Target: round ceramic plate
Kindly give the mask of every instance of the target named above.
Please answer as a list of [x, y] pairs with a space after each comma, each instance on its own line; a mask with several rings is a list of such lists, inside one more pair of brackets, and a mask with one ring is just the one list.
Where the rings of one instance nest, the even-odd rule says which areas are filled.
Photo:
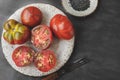
[[[54, 39], [53, 43], [50, 48], [50, 49], [54, 51], [57, 57], [57, 65], [54, 67], [56, 68], [54, 68], [48, 72], [43, 72], [39, 71], [32, 63], [30, 66], [22, 67], [17, 67], [13, 61], [11, 56], [13, 51], [16, 47], [21, 46], [19, 45], [11, 45], [4, 40], [3, 37], [3, 35], [1, 39], [3, 52], [5, 56], [5, 57], [9, 63], [14, 69], [23, 74], [31, 76], [42, 76], [47, 75], [56, 71], [59, 69], [66, 63], [70, 56], [73, 50], [74, 44], [74, 37], [70, 40], [59, 40], [55, 38]], [[48, 4], [34, 3], [35, 4], [31, 4], [23, 7], [19, 9], [8, 18], [10, 19], [14, 19], [20, 22], [21, 22], [20, 17], [21, 13], [23, 10], [25, 8], [29, 6], [34, 6], [38, 8], [42, 11], [43, 15], [43, 20], [41, 24], [47, 24], [49, 27], [49, 23], [52, 17], [56, 14], [61, 14], [65, 15], [62, 11], [53, 6]], [[29, 40], [28, 42], [27, 42], [24, 44], [21, 45], [27, 45], [31, 47], [33, 47], [33, 46]], [[4, 30], [3, 31], [4, 33]]]

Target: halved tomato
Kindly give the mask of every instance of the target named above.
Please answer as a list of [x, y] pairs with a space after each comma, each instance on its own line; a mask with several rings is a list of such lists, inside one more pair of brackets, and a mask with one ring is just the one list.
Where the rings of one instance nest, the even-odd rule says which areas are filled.
[[34, 46], [38, 48], [39, 49], [45, 49], [49, 47], [52, 42], [52, 33], [49, 27], [45, 25], [40, 25], [32, 29], [32, 39], [31, 39]]
[[35, 66], [41, 71], [43, 72], [47, 72], [53, 68], [55, 67], [56, 63], [56, 57], [53, 51], [49, 50], [44, 50], [42, 51], [37, 53], [36, 57], [34, 61]]
[[35, 54], [34, 50], [27, 46], [20, 46], [18, 47], [14, 50], [12, 54], [12, 58], [16, 65], [16, 66], [21, 67], [26, 66], [33, 62], [33, 59]]

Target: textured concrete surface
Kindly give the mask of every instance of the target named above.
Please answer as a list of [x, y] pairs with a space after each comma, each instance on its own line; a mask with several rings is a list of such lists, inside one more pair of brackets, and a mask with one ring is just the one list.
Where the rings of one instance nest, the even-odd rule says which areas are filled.
[[[68, 74], [63, 76], [58, 80], [120, 80], [120, 4], [119, 6], [120, 0], [99, 0], [99, 4], [97, 10], [91, 15], [86, 17], [80, 18], [75, 17], [70, 15], [66, 13], [71, 21], [73, 22], [76, 33], [76, 37], [74, 50], [72, 55], [68, 63], [71, 61], [73, 61], [78, 58], [86, 56], [87, 57], [91, 60], [91, 62]], [[33, 3], [37, 2], [48, 3], [55, 6], [65, 12], [65, 11], [62, 6], [60, 0], [0, 0], [0, 35], [2, 31], [2, 25], [5, 20], [16, 10], [21, 7], [27, 4]], [[2, 48], [0, 48], [0, 80], [40, 80], [40, 77], [36, 78], [23, 75], [15, 71], [8, 63], [4, 57], [3, 53], [2, 52]]]

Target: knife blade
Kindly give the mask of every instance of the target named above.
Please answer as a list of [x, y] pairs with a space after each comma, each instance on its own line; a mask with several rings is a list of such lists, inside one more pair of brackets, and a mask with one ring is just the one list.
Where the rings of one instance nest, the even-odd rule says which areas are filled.
[[64, 66], [58, 71], [51, 74], [42, 78], [42, 80], [53, 80], [57, 79], [65, 74], [69, 73], [83, 65], [89, 62], [90, 61], [86, 58], [80, 58], [76, 60], [75, 61]]

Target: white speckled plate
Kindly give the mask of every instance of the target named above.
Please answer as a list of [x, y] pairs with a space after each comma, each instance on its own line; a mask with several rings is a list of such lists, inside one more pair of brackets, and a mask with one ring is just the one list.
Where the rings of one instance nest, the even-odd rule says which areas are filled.
[[[5, 57], [11, 66], [16, 70], [21, 73], [26, 74], [24, 75], [35, 76], [42, 76], [47, 75], [56, 71], [59, 69], [66, 63], [70, 56], [73, 50], [74, 44], [74, 37], [70, 40], [62, 40], [54, 39], [53, 43], [50, 48], [50, 49], [54, 50], [55, 54], [56, 52], [57, 60], [57, 64], [54, 69], [53, 69], [48, 72], [43, 72], [39, 71], [32, 63], [30, 66], [22, 67], [17, 67], [13, 61], [11, 56], [13, 51], [16, 47], [21, 46], [19, 45], [11, 45], [4, 40], [3, 37], [3, 35], [1, 39], [1, 40], [3, 52], [5, 56]], [[8, 18], [10, 19], [14, 19], [20, 22], [21, 22], [20, 17], [21, 13], [23, 9], [29, 6], [34, 6], [38, 8], [42, 11], [43, 15], [43, 19], [42, 24], [47, 24], [49, 27], [49, 23], [51, 19], [54, 15], [59, 13], [60, 14], [66, 15], [62, 12], [62, 11], [51, 5], [47, 4], [37, 3], [33, 3], [35, 4], [31, 4], [23, 7], [19, 9], [13, 14]], [[27, 42], [23, 45], [27, 45], [33, 47], [31, 43], [30, 42], [30, 41]], [[4, 33], [4, 30], [3, 31]]]

